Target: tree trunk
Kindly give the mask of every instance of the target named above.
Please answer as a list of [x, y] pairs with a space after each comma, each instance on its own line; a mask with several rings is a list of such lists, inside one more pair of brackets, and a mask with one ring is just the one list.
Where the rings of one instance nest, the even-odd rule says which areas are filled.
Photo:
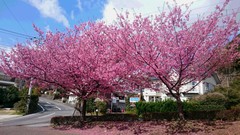
[[143, 94], [143, 90], [141, 88], [140, 90], [140, 101], [144, 101]]
[[81, 120], [84, 121], [86, 120], [86, 116], [85, 118], [86, 114], [86, 100], [84, 99], [83, 98], [80, 102], [80, 107], [81, 113], [80, 111]]
[[175, 96], [178, 96], [176, 97], [177, 103], [178, 113], [180, 120], [185, 120], [183, 110], [183, 104], [180, 98], [180, 94]]
[[[86, 100], [84, 99], [80, 99], [80, 97], [77, 104], [76, 102], [75, 111], [76, 109], [80, 114], [80, 121], [85, 121], [86, 111]], [[75, 112], [74, 110], [73, 116], [75, 113]]]

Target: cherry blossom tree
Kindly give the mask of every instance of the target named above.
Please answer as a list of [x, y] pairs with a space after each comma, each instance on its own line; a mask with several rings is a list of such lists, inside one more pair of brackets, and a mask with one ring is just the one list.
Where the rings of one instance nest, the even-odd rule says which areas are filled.
[[40, 39], [33, 42], [28, 41], [25, 45], [19, 44], [9, 52], [2, 52], [1, 57], [1, 67], [4, 72], [14, 77], [30, 80], [31, 77], [36, 83], [43, 85], [51, 85], [60, 87], [69, 92], [71, 92], [79, 98], [81, 102], [80, 107], [78, 108], [84, 120], [86, 109], [86, 99], [97, 92], [102, 93], [112, 92], [114, 90], [121, 90], [121, 86], [123, 86], [119, 80], [124, 74], [128, 74], [127, 69], [127, 64], [122, 62], [118, 59], [117, 53], [111, 49], [111, 40], [108, 40], [102, 32], [105, 26], [100, 22], [98, 23], [85, 23], [75, 27], [74, 29], [68, 29], [67, 32], [58, 32], [54, 33], [50, 32], [44, 33], [36, 27], [35, 28], [39, 35]]
[[223, 6], [217, 6], [214, 12], [206, 16], [199, 16], [197, 20], [190, 20], [191, 13], [188, 5], [176, 5], [173, 7], [169, 7], [169, 12], [163, 12], [156, 16], [144, 17], [141, 15], [135, 15], [134, 20], [130, 20], [129, 13], [118, 15], [118, 19], [114, 25], [110, 25], [107, 31], [103, 32], [112, 40], [114, 46], [120, 51], [118, 53], [124, 56], [124, 60], [131, 64], [137, 72], [143, 72], [150, 77], [155, 77], [159, 79], [166, 89], [160, 89], [170, 94], [176, 99], [177, 102], [179, 115], [180, 119], [184, 119], [182, 103], [180, 95], [188, 92], [195, 87], [185, 90], [181, 89], [182, 86], [188, 84], [193, 81], [197, 81], [199, 82], [213, 74], [217, 69], [233, 62], [239, 55], [236, 49], [239, 45], [235, 44], [227, 45], [229, 41], [230, 37], [235, 37], [239, 29], [239, 22], [236, 21], [236, 17], [237, 13], [235, 12], [227, 16], [223, 14], [225, 8], [229, 1], [226, 1]]

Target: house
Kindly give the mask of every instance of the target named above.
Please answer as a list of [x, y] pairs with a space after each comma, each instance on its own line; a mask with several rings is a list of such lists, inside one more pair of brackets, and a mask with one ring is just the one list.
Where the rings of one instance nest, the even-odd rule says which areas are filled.
[[16, 80], [16, 79], [4, 74], [4, 73], [0, 71], [0, 87], [2, 88], [6, 88], [8, 86], [15, 85], [13, 86], [17, 87], [17, 84], [15, 80]]
[[[67, 103], [75, 105], [73, 104], [76, 104], [78, 101], [78, 97], [71, 92], [70, 93], [68, 97], [67, 102]], [[62, 100], [64, 100], [63, 98]]]
[[[214, 89], [214, 87], [218, 84], [220, 84], [220, 81], [217, 75], [215, 74], [214, 73], [211, 77], [207, 78], [204, 80], [198, 83], [199, 82], [194, 81], [186, 85], [182, 86], [180, 90], [183, 91], [189, 90], [190, 89], [194, 86], [195, 86], [194, 88], [185, 94], [182, 94], [181, 96], [181, 100], [186, 100], [192, 97], [197, 95], [201, 95], [210, 91]], [[171, 94], [163, 91], [156, 91], [150, 88], [146, 88], [144, 89], [143, 90], [143, 96], [145, 101], [148, 102], [155, 102], [165, 100], [171, 98], [172, 98]], [[156, 87], [160, 89], [168, 89], [162, 85], [161, 87], [159, 83], [154, 83], [158, 85]], [[155, 80], [153, 81], [157, 82], [159, 81]]]

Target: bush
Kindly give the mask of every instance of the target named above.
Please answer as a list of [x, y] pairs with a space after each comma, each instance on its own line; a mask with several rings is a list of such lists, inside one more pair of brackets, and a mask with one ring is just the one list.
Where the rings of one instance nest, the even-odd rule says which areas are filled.
[[[142, 116], [143, 120], [161, 120], [165, 119], [167, 120], [178, 119], [177, 104], [175, 101], [169, 100], [165, 100], [167, 101], [155, 102], [137, 102], [136, 104], [137, 114], [138, 116]], [[186, 119], [205, 119], [212, 120], [216, 118], [216, 113], [222, 110], [225, 110], [225, 107], [222, 105], [206, 105], [196, 101], [186, 101], [188, 102], [183, 102], [183, 106], [184, 114]]]
[[[165, 100], [167, 101], [155, 102], [137, 102], [136, 104], [137, 114], [140, 115], [147, 113], [158, 113], [173, 112], [177, 112], [177, 103], [175, 101], [169, 100]], [[226, 108], [222, 105], [209, 105], [201, 104], [201, 102], [191, 101], [186, 101], [188, 102], [183, 102], [183, 109], [185, 112], [188, 111], [212, 111], [219, 110], [223, 110]]]
[[136, 104], [137, 114], [140, 115], [146, 113], [162, 112], [172, 112], [177, 111], [177, 105], [175, 101], [171, 100], [164, 100], [166, 101], [156, 102], [137, 102]]
[[216, 87], [214, 90], [215, 92], [219, 92], [223, 94], [227, 99], [227, 101], [225, 105], [226, 108], [229, 109], [233, 106], [235, 106], [240, 103], [240, 90], [239, 92], [240, 86], [240, 78], [238, 77], [237, 77], [229, 84], [231, 85], [227, 88], [220, 87]]
[[[106, 115], [98, 116], [86, 116], [86, 121], [133, 121], [138, 120], [138, 119], [137, 115], [129, 114], [104, 114]], [[80, 116], [57, 116], [50, 119], [52, 120], [50, 122], [51, 124], [59, 126], [60, 125], [73, 125], [75, 122], [80, 120]]]
[[92, 114], [95, 110], [96, 107], [94, 102], [94, 98], [89, 98], [91, 99], [87, 99], [86, 106], [86, 110], [87, 112]]
[[[216, 119], [216, 116], [219, 111], [217, 110], [213, 110], [209, 111], [184, 111], [184, 113], [185, 119], [194, 120], [212, 120]], [[178, 112], [160, 112], [156, 113], [157, 112], [153, 113], [146, 113], [142, 115], [143, 120], [147, 121], [152, 120], [176, 120], [180, 117], [178, 117]]]
[[107, 110], [107, 103], [103, 101], [97, 101], [96, 103], [96, 107], [99, 111], [101, 114], [106, 114]]
[[16, 112], [25, 114], [27, 109], [27, 105], [25, 104], [27, 104], [27, 100], [25, 100], [21, 99], [21, 100], [14, 104], [14, 108], [16, 111]]
[[174, 120], [178, 119], [178, 113], [176, 112], [156, 112], [152, 113], [145, 113], [142, 115], [142, 119], [145, 121], [156, 120], [169, 120], [176, 119]]
[[20, 90], [20, 96], [21, 100], [14, 104], [14, 107], [17, 112], [25, 114], [37, 112], [38, 110], [38, 102], [39, 100], [38, 95], [31, 95], [30, 100], [31, 102], [29, 104], [29, 109], [27, 113], [28, 96], [27, 93], [28, 93], [28, 89], [26, 88], [24, 88], [24, 90], [23, 88], [21, 92]]
[[19, 96], [19, 92], [17, 88], [13, 86], [10, 86], [6, 88], [1, 88], [0, 91], [0, 106], [5, 107], [12, 108], [16, 102], [18, 102], [20, 100]]
[[30, 102], [31, 101], [29, 105], [29, 108], [28, 113], [31, 113], [29, 114], [34, 113], [38, 111], [38, 103], [39, 99], [38, 95], [33, 95], [32, 94], [31, 98]]
[[233, 107], [229, 110], [223, 110], [217, 113], [217, 119], [226, 120], [235, 121], [236, 120], [240, 120], [240, 105], [238, 105]]
[[196, 101], [201, 103], [199, 104], [208, 105], [225, 105], [227, 101], [227, 99], [222, 93], [216, 92], [212, 92], [214, 93], [209, 93], [195, 97], [191, 100]]
[[216, 116], [219, 111], [220, 110], [200, 110], [202, 111], [198, 110], [200, 111], [190, 111], [184, 112], [185, 116], [186, 119], [195, 120], [212, 120], [216, 119]]

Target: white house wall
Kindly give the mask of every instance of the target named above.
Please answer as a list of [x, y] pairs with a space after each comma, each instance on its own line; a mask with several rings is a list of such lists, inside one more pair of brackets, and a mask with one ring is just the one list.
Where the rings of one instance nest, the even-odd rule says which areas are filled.
[[[213, 87], [217, 85], [217, 83], [215, 79], [213, 78], [215, 77], [210, 77], [206, 79], [200, 82], [200, 83], [196, 82], [196, 84], [198, 83], [198, 85], [192, 90], [188, 92], [190, 94], [194, 94], [198, 95], [199, 94], [201, 95], [211, 90], [212, 88], [213, 90]], [[165, 85], [160, 85], [162, 86], [159, 86], [160, 91], [155, 91], [150, 88], [145, 88], [143, 94], [143, 98], [144, 96], [145, 101], [149, 102], [149, 97], [157, 97], [161, 97], [161, 100], [166, 100], [164, 99], [171, 98], [167, 96], [163, 90], [165, 89], [165, 90], [167, 89]], [[194, 84], [190, 83], [186, 85], [185, 85], [180, 88], [180, 91], [186, 91], [193, 87], [193, 85]], [[187, 100], [188, 97], [184, 97], [183, 94], [181, 98], [183, 100]], [[206, 88], [206, 86], [208, 83], [209, 88]], [[153, 83], [156, 84], [156, 82]], [[155, 98], [154, 99], [155, 102]]]

